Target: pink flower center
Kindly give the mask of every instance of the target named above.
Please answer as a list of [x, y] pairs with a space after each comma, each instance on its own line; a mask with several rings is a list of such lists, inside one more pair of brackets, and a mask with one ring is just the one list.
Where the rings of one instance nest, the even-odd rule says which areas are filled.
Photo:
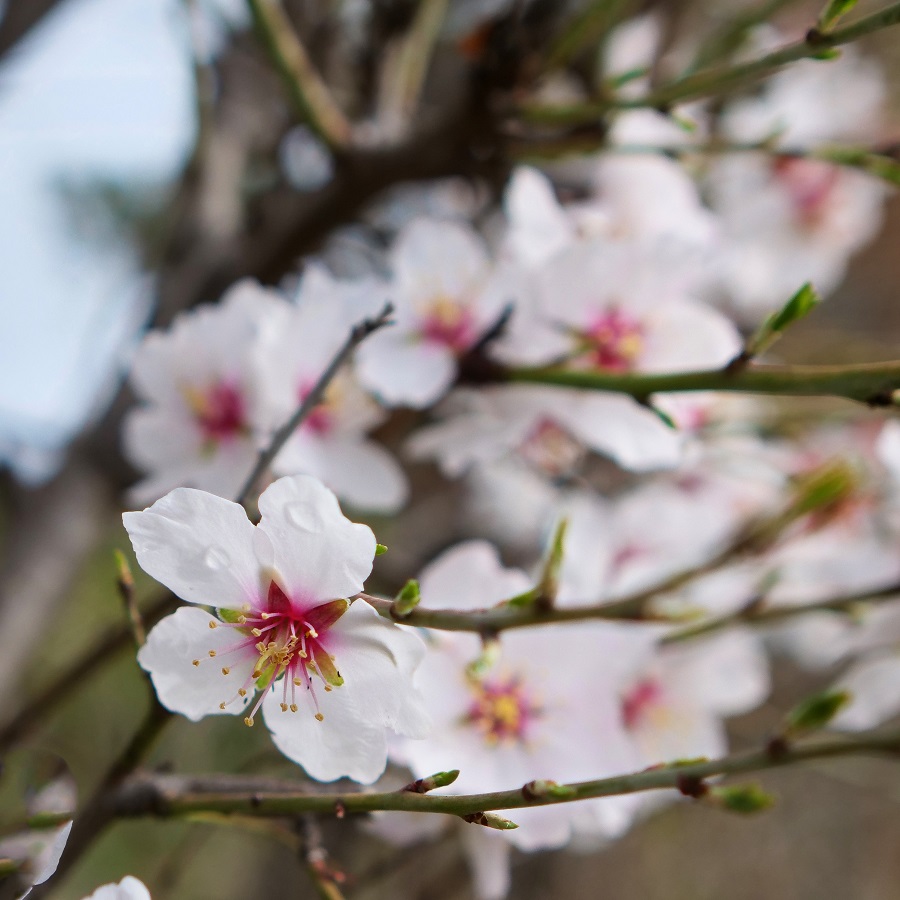
[[557, 477], [571, 472], [585, 455], [584, 448], [561, 427], [548, 417], [540, 417], [518, 448], [520, 454], [524, 460], [548, 476]]
[[840, 177], [840, 172], [837, 166], [817, 160], [789, 157], [778, 157], [772, 163], [772, 171], [776, 179], [785, 189], [793, 207], [798, 222], [802, 227], [812, 228], [820, 224], [825, 216], [834, 193], [834, 189]]
[[493, 680], [482, 680], [473, 685], [474, 699], [466, 715], [466, 721], [474, 725], [482, 734], [487, 744], [515, 743], [524, 741], [530, 726], [542, 712], [529, 696], [519, 677]]
[[[332, 430], [335, 423], [335, 415], [334, 404], [326, 391], [326, 395], [323, 401], [316, 405], [307, 416], [301, 426], [301, 430], [305, 430], [320, 436], [325, 436]], [[315, 382], [303, 383], [298, 391], [300, 403], [304, 401], [312, 390]]]
[[222, 381], [214, 384], [205, 390], [189, 389], [184, 392], [205, 441], [217, 443], [231, 439], [246, 432], [245, 403], [240, 389], [234, 384]]
[[468, 305], [447, 297], [440, 297], [429, 305], [419, 324], [419, 332], [423, 340], [445, 346], [456, 352], [462, 352], [474, 343], [476, 336], [475, 320], [472, 311]]
[[661, 705], [663, 694], [661, 685], [655, 679], [646, 678], [637, 682], [621, 699], [622, 720], [627, 730], [633, 730], [639, 727], [646, 719], [651, 710]]
[[[242, 701], [250, 691], [258, 688], [261, 692], [251, 712], [244, 720], [248, 726], [253, 726], [255, 714], [265, 698], [279, 680], [282, 687], [281, 711], [297, 712], [296, 688], [305, 687], [316, 710], [316, 719], [323, 720], [314, 689], [314, 680], [319, 679], [326, 692], [342, 685], [343, 680], [327, 647], [329, 629], [344, 613], [349, 606], [348, 600], [339, 599], [305, 609], [293, 604], [278, 584], [271, 581], [265, 602], [251, 607], [231, 621], [210, 621], [210, 628], [233, 627], [241, 636], [235, 644], [208, 652], [208, 657], [227, 662], [254, 660], [252, 671], [235, 696], [218, 705], [223, 711], [230, 703]], [[222, 666], [222, 675], [230, 675], [231, 665]], [[193, 666], [199, 666], [202, 660], [194, 659]]]
[[643, 349], [644, 339], [644, 327], [640, 321], [617, 308], [613, 307], [595, 319], [584, 332], [578, 334], [584, 345], [583, 349], [592, 364], [599, 368], [611, 371], [623, 372], [633, 369]]

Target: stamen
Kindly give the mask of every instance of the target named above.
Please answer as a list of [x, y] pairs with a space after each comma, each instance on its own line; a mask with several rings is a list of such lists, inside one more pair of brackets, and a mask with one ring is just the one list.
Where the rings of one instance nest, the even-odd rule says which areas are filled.
[[223, 667], [221, 670], [222, 674], [226, 676], [231, 673], [230, 672], [230, 668], [228, 667]]
[[208, 621], [208, 626], [210, 629], [214, 629], [217, 627], [217, 623], [213, 620]]
[[200, 661], [199, 659], [195, 659], [191, 661], [193, 666], [198, 667], [200, 663]]
[[244, 724], [248, 727], [253, 727], [254, 723], [254, 720], [252, 716], [249, 716], [244, 718]]
[[324, 715], [320, 712], [319, 712], [315, 714], [315, 716], [316, 720], [321, 721], [319, 722], [324, 721]]
[[290, 709], [292, 713], [296, 713], [298, 711], [298, 707], [296, 703], [292, 703], [291, 705], [290, 703]]
[[209, 649], [208, 654], [210, 658], [214, 658], [216, 655], [216, 651], [214, 650], [210, 650]]

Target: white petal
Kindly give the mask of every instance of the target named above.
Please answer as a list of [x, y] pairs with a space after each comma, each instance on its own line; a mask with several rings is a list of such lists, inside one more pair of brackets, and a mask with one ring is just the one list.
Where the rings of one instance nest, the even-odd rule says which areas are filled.
[[297, 442], [285, 448], [285, 453], [278, 457], [279, 470], [283, 472], [302, 472], [319, 478], [344, 501], [357, 508], [389, 514], [395, 512], [405, 504], [409, 493], [409, 486], [404, 472], [392, 454], [375, 442], [352, 435]]
[[848, 691], [851, 695], [851, 702], [834, 717], [832, 724], [838, 728], [848, 730], [863, 730], [872, 728], [895, 716], [900, 710], [900, 656], [890, 655], [861, 660], [851, 667], [835, 684], [835, 689]]
[[640, 366], [643, 372], [674, 372], [713, 368], [725, 365], [741, 351], [742, 343], [739, 333], [733, 323], [719, 312], [695, 302], [670, 300], [656, 308], [648, 319], [648, 332]]
[[461, 834], [461, 842], [473, 879], [476, 896], [481, 900], [501, 900], [506, 897], [511, 885], [510, 868], [510, 843], [499, 834], [492, 834], [482, 826], [474, 825], [464, 825]]
[[260, 529], [270, 537], [275, 553], [275, 567], [284, 581], [284, 587], [293, 600], [319, 602], [350, 596], [360, 591], [371, 570], [375, 552], [375, 538], [368, 526], [351, 523], [341, 512], [335, 495], [313, 477], [302, 475], [279, 478], [261, 494], [258, 505], [261, 516]]
[[254, 528], [240, 505], [196, 489], [179, 487], [142, 512], [128, 512], [123, 515], [123, 522], [129, 534], [139, 563], [144, 570], [186, 601], [222, 608], [240, 608], [258, 596], [260, 574], [258, 562], [253, 550]]
[[[232, 700], [252, 672], [256, 656], [251, 649], [249, 653], [227, 653], [223, 651], [244, 637], [234, 629], [221, 625], [211, 629], [208, 623], [217, 621], [202, 609], [183, 607], [160, 621], [150, 632], [137, 657], [139, 663], [150, 675], [160, 701], [164, 707], [195, 721], [212, 714], [235, 714], [241, 711], [252, 696], [253, 690], [244, 699], [237, 699], [221, 711], [218, 704]], [[229, 675], [222, 674], [222, 667], [229, 667]], [[209, 656], [210, 650], [218, 652], [214, 659]], [[193, 665], [193, 660], [199, 660], [199, 665]]]
[[452, 351], [444, 345], [414, 339], [402, 333], [385, 331], [375, 335], [360, 347], [357, 357], [357, 372], [362, 383], [384, 403], [390, 406], [403, 405], [419, 408], [427, 406], [439, 399], [451, 387], [456, 375], [456, 362]]
[[551, 182], [539, 171], [531, 167], [519, 167], [514, 171], [504, 194], [504, 209], [510, 222], [508, 240], [515, 257], [527, 265], [540, 265], [574, 240], [574, 229], [555, 196]]
[[896, 481], [900, 481], [900, 423], [896, 420], [888, 420], [883, 427], [876, 443], [876, 453], [879, 459], [888, 470], [892, 478]]
[[429, 564], [422, 572], [419, 580], [423, 600], [429, 607], [450, 608], [459, 610], [486, 608], [524, 592], [531, 587], [531, 579], [521, 570], [504, 568], [494, 545], [484, 541], [473, 540], [459, 544], [447, 550]]
[[145, 885], [134, 876], [127, 876], [117, 884], [113, 883], [101, 886], [88, 897], [83, 900], [151, 900], [151, 896]]

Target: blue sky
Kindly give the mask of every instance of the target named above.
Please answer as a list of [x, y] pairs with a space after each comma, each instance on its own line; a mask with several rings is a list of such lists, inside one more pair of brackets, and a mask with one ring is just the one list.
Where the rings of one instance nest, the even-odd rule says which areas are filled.
[[24, 475], [38, 476], [52, 464], [53, 450], [65, 444], [109, 392], [123, 355], [123, 336], [132, 331], [151, 295], [151, 284], [141, 277], [129, 248], [111, 236], [89, 241], [73, 233], [72, 220], [57, 190], [61, 180], [76, 184], [100, 178], [155, 185], [176, 175], [189, 149], [194, 129], [190, 45], [181, 0], [68, 0], [6, 59], [0, 71], [0, 454]]

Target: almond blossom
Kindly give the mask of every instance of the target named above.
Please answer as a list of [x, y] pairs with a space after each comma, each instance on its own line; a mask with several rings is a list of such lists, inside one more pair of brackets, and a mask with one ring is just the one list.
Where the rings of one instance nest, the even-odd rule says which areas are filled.
[[445, 393], [456, 377], [457, 358], [473, 347], [482, 335], [495, 323], [511, 297], [504, 289], [501, 274], [495, 271], [483, 241], [471, 227], [449, 221], [422, 218], [413, 220], [400, 231], [391, 250], [389, 297], [395, 308], [395, 326], [372, 336], [359, 350], [358, 369], [362, 383], [387, 405], [427, 406]]
[[791, 150], [812, 151], [831, 142], [867, 147], [879, 138], [879, 114], [885, 85], [874, 63], [862, 59], [849, 48], [840, 59], [827, 65], [807, 60], [772, 76], [760, 95], [733, 103], [722, 120], [726, 134], [736, 142], [764, 141], [777, 134], [777, 146], [788, 151], [786, 155], [743, 153], [722, 156], [711, 165], [709, 173], [710, 202], [723, 223], [722, 281], [732, 304], [751, 320], [783, 304], [803, 282], [812, 281], [823, 294], [832, 291], [843, 277], [849, 256], [870, 241], [879, 228], [886, 189], [877, 179], [855, 170], [810, 157], [789, 155]]
[[107, 884], [98, 888], [88, 897], [83, 900], [151, 900], [151, 896], [145, 885], [138, 879], [132, 876], [127, 876], [119, 882]]
[[[403, 472], [391, 453], [365, 435], [384, 421], [388, 415], [360, 387], [353, 372], [345, 367], [328, 385], [323, 399], [288, 440], [272, 466], [277, 475], [302, 473], [316, 476], [342, 499], [359, 508], [388, 513], [396, 511], [405, 502], [409, 489]], [[373, 279], [337, 280], [322, 267], [314, 264], [307, 267], [297, 293], [296, 305], [283, 301], [274, 312], [257, 363], [266, 394], [266, 419], [272, 432], [287, 420], [311, 391], [356, 323], [366, 316], [379, 312], [385, 301], [385, 286]]]
[[[209, 714], [243, 714], [245, 724], [252, 726], [260, 709], [278, 748], [318, 780], [328, 781], [345, 776], [368, 784], [380, 775], [386, 764], [386, 730], [421, 738], [429, 723], [412, 680], [425, 648], [417, 636], [386, 621], [363, 600], [354, 599], [372, 569], [376, 539], [367, 526], [350, 522], [341, 513], [335, 496], [311, 476], [293, 476], [276, 480], [259, 496], [260, 524], [253, 526], [240, 505], [194, 489], [178, 488], [142, 512], [126, 513], [123, 518], [141, 567], [193, 606], [181, 608], [153, 628], [137, 659], [149, 673], [162, 705], [195, 721]], [[199, 606], [214, 607], [214, 616]]]
[[153, 501], [176, 486], [191, 486], [225, 496], [234, 496], [250, 470], [257, 454], [256, 430], [261, 406], [261, 388], [255, 375], [254, 358], [259, 349], [258, 338], [269, 314], [279, 301], [278, 296], [247, 279], [234, 285], [216, 306], [201, 307], [178, 316], [169, 330], [149, 332], [135, 354], [130, 375], [131, 384], [143, 404], [130, 412], [125, 421], [123, 439], [127, 456], [148, 475], [132, 488], [131, 495], [136, 503]]
[[[582, 623], [576, 626], [553, 626], [503, 633], [496, 657], [478, 667], [469, 666], [479, 655], [479, 640], [473, 635], [443, 634], [434, 638], [418, 675], [424, 695], [435, 705], [435, 730], [429, 740], [399, 742], [391, 756], [409, 766], [417, 778], [454, 767], [462, 771], [450, 791], [466, 793], [520, 786], [536, 779], [575, 781], [631, 770], [630, 747], [621, 724], [617, 680], [655, 638], [655, 631], [641, 627]], [[472, 609], [493, 605], [527, 589], [531, 582], [524, 572], [504, 568], [491, 544], [471, 540], [450, 549], [424, 569], [420, 580], [423, 603], [445, 608]], [[500, 838], [525, 851], [566, 845], [574, 831], [599, 839], [620, 834], [627, 827], [633, 802], [628, 797], [609, 800], [521, 809], [513, 817], [520, 828], [500, 833]], [[483, 875], [502, 885], [495, 866], [476, 858], [474, 868], [488, 866]], [[485, 847], [480, 834], [478, 842], [497, 864], [506, 858], [501, 847]], [[495, 888], [484, 895], [500, 896]]]

